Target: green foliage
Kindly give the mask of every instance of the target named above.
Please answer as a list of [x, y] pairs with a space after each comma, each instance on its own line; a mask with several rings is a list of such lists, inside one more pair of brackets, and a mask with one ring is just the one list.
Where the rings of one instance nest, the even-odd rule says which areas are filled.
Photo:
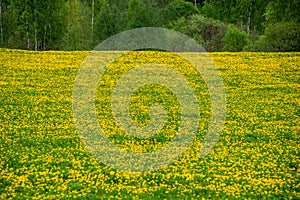
[[10, 47], [10, 48], [35, 49], [35, 48], [44, 50], [49, 49], [56, 49], [58, 45], [60, 45], [61, 40], [63, 31], [62, 32], [63, 24], [62, 15], [60, 15], [60, 11], [62, 7], [64, 7], [62, 0], [54, 0], [50, 2], [49, 0], [41, 1], [36, 0], [28, 1], [15, 0], [13, 1], [1, 1], [1, 15], [3, 39], [3, 46]]
[[272, 1], [268, 2], [267, 7], [266, 5], [264, 16], [266, 20], [267, 23], [272, 24], [277, 23], [282, 21], [283, 22], [293, 21], [300, 22], [300, 17], [299, 12], [300, 8], [300, 4], [299, 0], [278, 0], [276, 1]]
[[120, 29], [119, 24], [118, 22], [119, 18], [117, 10], [118, 10], [116, 6], [114, 5], [110, 6], [108, 2], [104, 0], [101, 5], [100, 11], [97, 14], [95, 20], [95, 34], [94, 38], [95, 40], [94, 45], [96, 45], [100, 42], [117, 33]]
[[183, 0], [174, 0], [165, 7], [162, 11], [163, 11], [163, 15], [164, 23], [166, 24], [170, 22], [174, 21], [180, 18], [181, 17], [186, 17], [190, 16], [194, 14], [199, 14], [199, 10], [192, 4]]
[[251, 51], [300, 51], [300, 24], [295, 22], [279, 22], [281, 23], [272, 24], [267, 27], [265, 31], [265, 35], [261, 36], [258, 40], [251, 44], [247, 49]]
[[227, 51], [235, 52], [238, 51], [242, 51], [245, 46], [250, 42], [246, 33], [236, 28], [229, 28], [225, 36], [222, 40], [224, 45], [224, 50]]
[[137, 28], [142, 26], [143, 25], [144, 15], [143, 17], [146, 8], [145, 7], [145, 6], [141, 0], [130, 0], [128, 7], [129, 7], [127, 12], [126, 15], [126, 22], [129, 29], [132, 28]]
[[300, 23], [290, 22], [280, 22], [282, 23], [277, 23], [273, 25], [267, 27], [265, 32], [266, 38], [268, 42], [271, 46], [273, 51], [299, 51], [300, 49]]
[[128, 29], [144, 27], [144, 26], [148, 26], [149, 23], [150, 25], [151, 17], [149, 10], [149, 5], [144, 2], [145, 1], [139, 0], [130, 0], [128, 7], [128, 10], [126, 14], [126, 21], [127, 27]]
[[200, 12], [207, 17], [223, 21], [224, 22], [233, 24], [238, 25], [242, 28], [245, 29], [247, 25], [248, 16], [250, 12], [251, 21], [250, 28], [259, 32], [263, 32], [264, 29], [263, 24], [264, 20], [263, 15], [265, 11], [268, 1], [260, 0], [228, 0], [224, 1], [218, 0], [220, 1], [205, 1], [203, 6]]
[[256, 52], [261, 51], [270, 51], [270, 49], [272, 49], [270, 44], [267, 43], [266, 37], [265, 35], [261, 35], [257, 40], [253, 41], [251, 41], [246, 47], [245, 45], [244, 51], [255, 51], [253, 52], [258, 51]]
[[[101, 41], [115, 34], [128, 29], [150, 26], [161, 27], [170, 27], [188, 34], [197, 40], [209, 51], [220, 51], [224, 50], [222, 39], [227, 32], [227, 25], [231, 24], [240, 29], [246, 31], [256, 37], [245, 49], [259, 51], [299, 51], [297, 27], [290, 22], [300, 24], [300, 5], [299, 0], [273, 0], [267, 1], [259, 0], [163, 0], [67, 0], [0, 0], [1, 5], [0, 20], [0, 30], [1, 36], [0, 47], [42, 50], [56, 49], [63, 50], [91, 49]], [[200, 14], [206, 18], [199, 18]], [[287, 29], [291, 29], [290, 33]]]
[[223, 47], [222, 43], [222, 39], [225, 35], [227, 31], [227, 25], [223, 23], [216, 20], [211, 19], [204, 17], [201, 15], [194, 15], [187, 18], [183, 17], [172, 23], [169, 27], [180, 32], [184, 33], [193, 38], [197, 41], [208, 51], [222, 51]]
[[79, 9], [80, 7], [79, 3], [81, 3], [77, 0], [69, 0], [71, 1], [67, 1], [63, 8], [62, 13], [66, 13], [65, 22], [66, 28], [64, 34], [63, 41], [63, 47], [67, 50], [71, 50], [80, 49], [81, 45], [81, 30], [82, 28], [80, 22], [80, 17], [82, 16]]

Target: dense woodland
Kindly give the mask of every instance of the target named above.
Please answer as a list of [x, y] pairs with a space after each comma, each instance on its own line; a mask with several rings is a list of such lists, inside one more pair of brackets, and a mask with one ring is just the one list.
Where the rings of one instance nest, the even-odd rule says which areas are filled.
[[173, 29], [184, 33], [195, 39], [209, 51], [300, 51], [300, 0], [0, 0], [0, 47], [36, 50], [79, 50], [92, 49], [100, 42], [113, 35], [128, 29], [143, 27], [163, 27]]

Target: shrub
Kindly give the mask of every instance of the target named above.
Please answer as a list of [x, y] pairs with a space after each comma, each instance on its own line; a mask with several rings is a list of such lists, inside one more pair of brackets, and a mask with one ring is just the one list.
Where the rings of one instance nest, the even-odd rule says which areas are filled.
[[224, 50], [227, 51], [242, 51], [245, 46], [249, 43], [249, 39], [247, 35], [244, 31], [240, 31], [239, 29], [235, 28], [229, 28], [225, 36], [222, 40], [222, 41], [224, 45]]
[[186, 34], [194, 39], [198, 42], [208, 51], [222, 51], [223, 47], [222, 43], [222, 39], [225, 35], [227, 31], [227, 25], [221, 22], [208, 18], [205, 17], [201, 15], [193, 15], [187, 18], [181, 18], [171, 24], [170, 24], [168, 28], [171, 28], [178, 31]]
[[281, 22], [274, 24], [268, 25], [266, 29], [265, 30], [265, 34], [259, 38], [256, 42], [252, 43], [247, 49], [251, 51], [300, 51], [300, 24], [295, 22]]
[[263, 51], [272, 51], [269, 49], [272, 49], [271, 45], [268, 43], [265, 35], [260, 35], [262, 36], [259, 36], [258, 40], [250, 42], [244, 49], [244, 51], [252, 51], [256, 52]]
[[162, 14], [161, 14], [164, 25], [165, 24], [169, 22], [174, 21], [180, 18], [181, 17], [186, 17], [190, 16], [194, 14], [199, 14], [199, 11], [192, 3], [184, 1], [185, 0], [175, 0], [171, 2], [162, 10]]
[[300, 51], [300, 25], [299, 23], [291, 22], [284, 22], [282, 23], [277, 23], [266, 28], [265, 33], [267, 42], [270, 43], [271, 47], [272, 47], [271, 51]]

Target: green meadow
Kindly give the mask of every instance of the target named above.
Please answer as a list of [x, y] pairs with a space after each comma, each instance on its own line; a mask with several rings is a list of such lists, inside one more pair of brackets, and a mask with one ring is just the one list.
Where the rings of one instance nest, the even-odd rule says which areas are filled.
[[201, 118], [197, 134], [191, 147], [175, 162], [160, 170], [144, 173], [133, 173], [116, 170], [104, 164], [91, 155], [81, 140], [75, 126], [72, 108], [72, 96], [75, 79], [81, 64], [90, 52], [84, 51], [54, 51], [40, 52], [0, 49], [0, 199], [174, 199], [300, 199], [300, 165], [299, 161], [300, 135], [300, 53], [209, 53], [219, 71], [224, 83], [226, 92], [226, 120], [219, 141], [205, 158], [198, 158], [201, 143], [209, 125], [210, 113], [209, 95], [204, 82], [198, 74], [191, 70], [187, 70], [190, 66], [177, 60], [168, 52], [141, 52], [139, 58], [128, 55], [114, 63], [110, 70], [99, 84], [96, 97], [96, 110], [99, 123], [106, 132], [107, 137], [117, 146], [127, 151], [140, 152], [154, 151], [169, 143], [176, 134], [180, 120], [180, 111], [176, 97], [163, 87], [147, 87], [136, 90], [131, 100], [130, 111], [133, 119], [141, 126], [149, 123], [149, 107], [156, 103], [163, 104], [168, 114], [166, 125], [160, 133], [147, 139], [138, 139], [128, 135], [118, 129], [110, 112], [110, 97], [113, 84], [130, 65], [146, 62], [153, 57], [176, 68], [188, 78], [200, 103]]

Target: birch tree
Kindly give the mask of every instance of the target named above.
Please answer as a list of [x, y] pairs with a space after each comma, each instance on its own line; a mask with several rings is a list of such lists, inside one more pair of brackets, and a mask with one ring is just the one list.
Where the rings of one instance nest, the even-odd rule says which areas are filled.
[[4, 42], [3, 35], [3, 29], [2, 14], [2, 1], [0, 0], [0, 33], [1, 37], [0, 35], [1, 39], [1, 46], [2, 46]]

